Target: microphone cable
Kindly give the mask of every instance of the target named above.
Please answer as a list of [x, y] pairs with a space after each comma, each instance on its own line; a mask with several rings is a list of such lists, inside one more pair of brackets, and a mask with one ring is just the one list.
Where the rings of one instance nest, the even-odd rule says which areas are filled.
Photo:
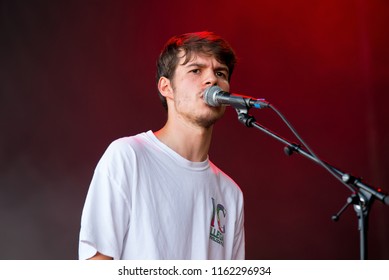
[[332, 167], [331, 167], [317, 156], [316, 154], [302, 138], [298, 133], [297, 131], [281, 112], [271, 104], [269, 103], [267, 107], [273, 110], [281, 119], [295, 136], [303, 145], [308, 151], [312, 157], [314, 157], [317, 161], [317, 163], [325, 169], [338, 180], [349, 189], [353, 193], [357, 192], [356, 191], [356, 190], [348, 184], [334, 171]]

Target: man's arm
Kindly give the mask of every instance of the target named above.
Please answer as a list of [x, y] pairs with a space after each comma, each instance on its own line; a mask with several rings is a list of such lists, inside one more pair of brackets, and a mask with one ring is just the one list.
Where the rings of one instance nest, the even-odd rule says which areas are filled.
[[113, 258], [102, 254], [98, 252], [92, 257], [88, 259], [91, 260], [113, 260]]

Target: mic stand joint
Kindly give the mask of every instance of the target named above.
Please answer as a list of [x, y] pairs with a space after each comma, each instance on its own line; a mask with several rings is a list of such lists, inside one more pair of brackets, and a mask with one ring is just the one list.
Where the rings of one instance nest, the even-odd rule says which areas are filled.
[[335, 222], [337, 222], [339, 219], [342, 213], [352, 204], [357, 205], [359, 201], [358, 197], [355, 193], [353, 194], [347, 198], [347, 201], [345, 205], [339, 210], [337, 214], [335, 214], [330, 218]]
[[256, 121], [254, 117], [248, 114], [248, 108], [246, 107], [242, 108], [235, 108], [236, 111], [238, 116], [238, 120], [247, 127], [251, 127], [253, 126], [252, 124]]
[[288, 145], [284, 147], [284, 153], [288, 156], [294, 155], [292, 154], [294, 153], [298, 153], [301, 148], [301, 145], [300, 145], [293, 143], [290, 145]]

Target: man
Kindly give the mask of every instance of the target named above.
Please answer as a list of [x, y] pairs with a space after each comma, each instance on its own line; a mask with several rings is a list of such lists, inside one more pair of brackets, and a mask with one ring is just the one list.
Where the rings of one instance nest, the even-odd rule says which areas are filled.
[[157, 64], [157, 82], [160, 97], [167, 111], [168, 116], [165, 126], [155, 133], [151, 131], [134, 136], [118, 139], [110, 145], [97, 165], [87, 196], [82, 216], [79, 249], [79, 259], [244, 259], [243, 195], [238, 186], [208, 159], [208, 152], [211, 141], [213, 124], [224, 115], [225, 107], [210, 107], [203, 100], [204, 90], [213, 85], [218, 85], [223, 91], [229, 91], [229, 82], [236, 60], [234, 52], [225, 40], [210, 32], [197, 32], [174, 37], [169, 40], [162, 51]]

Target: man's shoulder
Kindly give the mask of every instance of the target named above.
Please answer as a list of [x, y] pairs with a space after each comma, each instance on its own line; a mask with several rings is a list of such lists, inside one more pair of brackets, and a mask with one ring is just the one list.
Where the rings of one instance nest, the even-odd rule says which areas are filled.
[[217, 175], [224, 184], [228, 187], [238, 192], [241, 192], [241, 190], [239, 186], [235, 180], [222, 170], [211, 161], [209, 161], [212, 172]]
[[108, 149], [119, 150], [123, 150], [133, 147], [131, 148], [135, 148], [138, 146], [143, 146], [149, 137], [147, 132], [143, 132], [138, 134], [130, 136], [126, 136], [118, 138], [112, 141], [108, 147]]
[[115, 139], [109, 144], [104, 153], [103, 158], [107, 159], [112, 158], [120, 158], [126, 155], [130, 155], [135, 153], [139, 150], [144, 149], [142, 148], [146, 145], [145, 143], [147, 138], [146, 133], [141, 133], [131, 136], [127, 136]]

